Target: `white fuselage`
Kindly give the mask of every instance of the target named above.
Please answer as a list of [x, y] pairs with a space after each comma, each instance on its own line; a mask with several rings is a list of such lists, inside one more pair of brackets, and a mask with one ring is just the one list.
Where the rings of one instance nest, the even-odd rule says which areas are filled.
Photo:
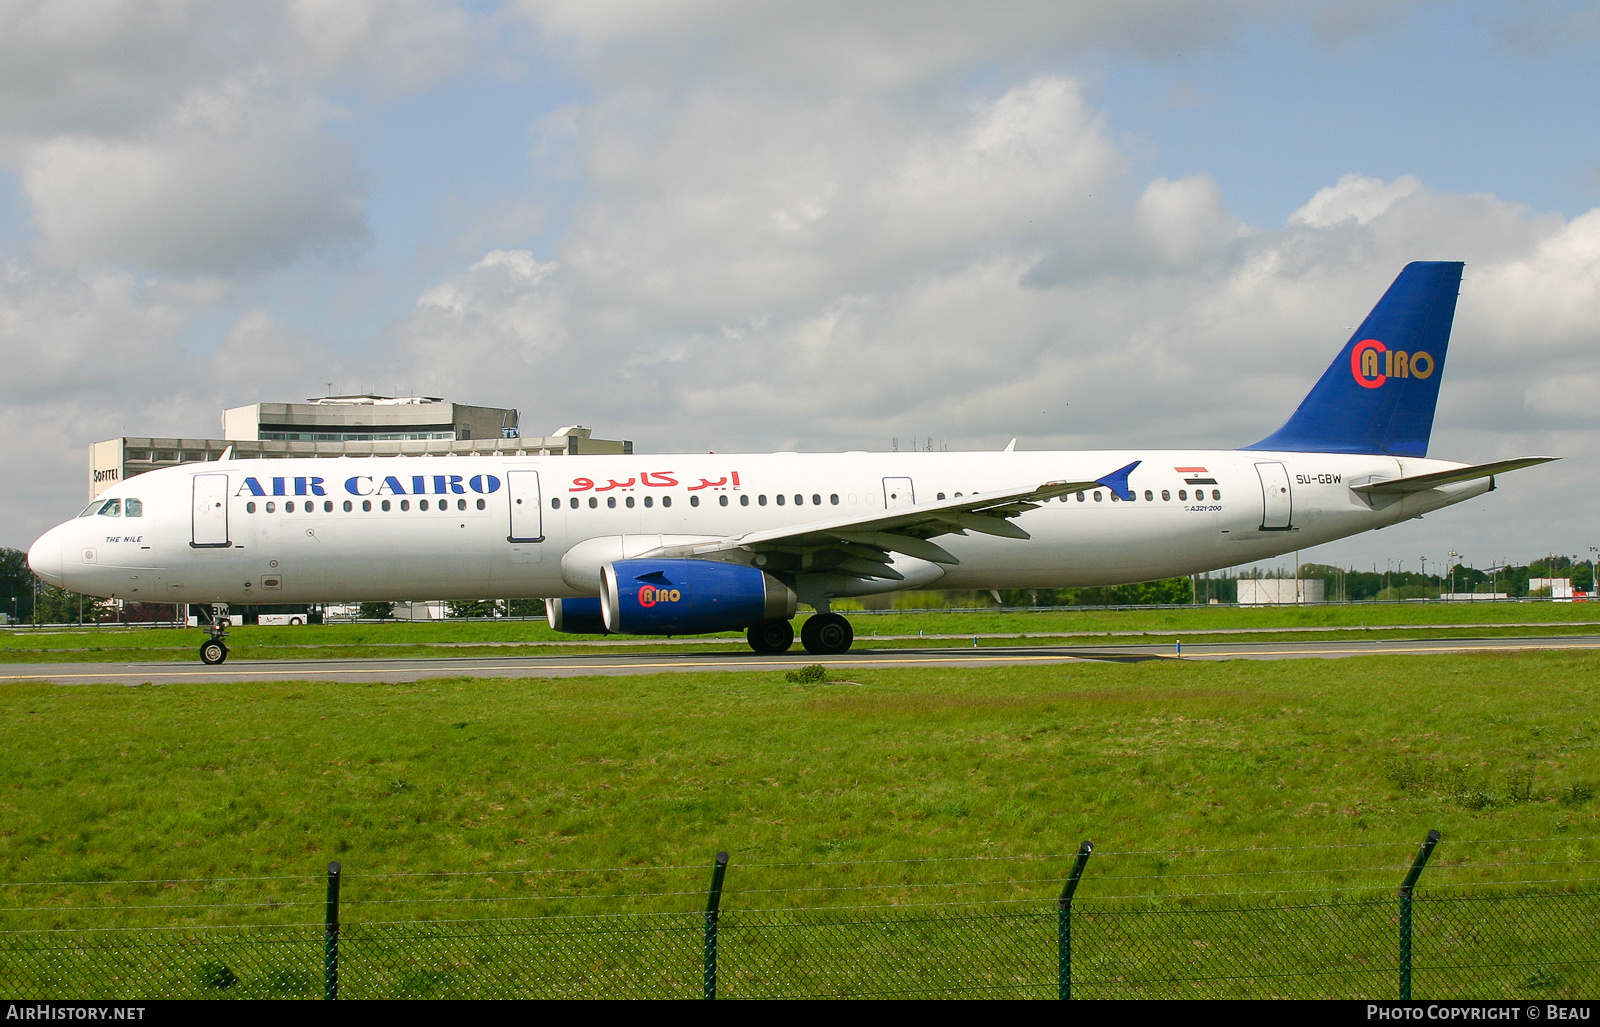
[[[117, 484], [95, 501], [137, 499], [140, 516], [86, 514], [49, 530], [30, 551], [30, 563], [41, 576], [74, 591], [138, 602], [302, 603], [420, 599], [549, 598], [597, 595], [599, 563], [677, 542], [737, 538], [747, 533], [1051, 481], [1092, 480], [1136, 460], [1129, 482], [1135, 501], [1116, 501], [1108, 488], [1060, 497], [1014, 519], [1030, 540], [975, 534], [944, 535], [937, 541], [960, 561], [873, 587], [995, 588], [1089, 586], [1149, 580], [1249, 563], [1412, 518], [1490, 490], [1490, 478], [1394, 497], [1368, 498], [1350, 486], [1460, 467], [1456, 462], [1389, 457], [1229, 451], [974, 453], [352, 458], [232, 461], [187, 465], [150, 472]], [[801, 587], [802, 600], [827, 593]]]

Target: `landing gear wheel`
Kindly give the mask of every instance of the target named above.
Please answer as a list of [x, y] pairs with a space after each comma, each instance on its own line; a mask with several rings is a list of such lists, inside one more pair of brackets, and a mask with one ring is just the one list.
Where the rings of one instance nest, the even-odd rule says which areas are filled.
[[227, 648], [221, 641], [213, 639], [203, 643], [200, 648], [200, 657], [203, 663], [209, 665], [220, 665], [227, 659]]
[[793, 628], [788, 620], [771, 621], [751, 626], [747, 630], [747, 642], [757, 654], [780, 654], [786, 652], [791, 648], [794, 638]]
[[844, 653], [850, 649], [853, 641], [853, 630], [848, 620], [839, 614], [825, 613], [812, 616], [803, 624], [801, 635], [803, 646], [810, 653], [817, 655], [832, 655]]

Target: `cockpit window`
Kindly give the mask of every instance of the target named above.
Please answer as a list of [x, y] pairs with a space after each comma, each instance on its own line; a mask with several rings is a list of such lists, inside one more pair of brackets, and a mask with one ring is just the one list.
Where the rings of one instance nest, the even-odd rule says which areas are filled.
[[129, 498], [124, 501], [124, 516], [132, 518], [142, 516], [142, 500], [135, 498]]
[[117, 517], [121, 515], [121, 499], [111, 499], [104, 502], [97, 513], [102, 516]]
[[78, 515], [80, 518], [94, 515], [100, 508], [102, 504], [101, 500], [96, 499], [92, 502]]

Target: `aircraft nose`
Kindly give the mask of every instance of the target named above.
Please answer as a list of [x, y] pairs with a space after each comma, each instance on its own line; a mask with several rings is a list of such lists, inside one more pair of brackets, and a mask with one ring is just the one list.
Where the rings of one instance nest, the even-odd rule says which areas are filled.
[[59, 529], [51, 529], [38, 539], [28, 551], [28, 564], [34, 574], [51, 584], [59, 587], [64, 585], [62, 550], [62, 534]]

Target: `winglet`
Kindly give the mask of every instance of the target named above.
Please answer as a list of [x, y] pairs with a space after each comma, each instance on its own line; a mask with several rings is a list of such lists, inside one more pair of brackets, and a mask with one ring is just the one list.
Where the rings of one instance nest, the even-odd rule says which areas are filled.
[[1128, 485], [1128, 478], [1132, 471], [1143, 462], [1136, 460], [1128, 465], [1101, 478], [1096, 480], [1096, 484], [1103, 485], [1122, 501], [1131, 501], [1133, 497]]

